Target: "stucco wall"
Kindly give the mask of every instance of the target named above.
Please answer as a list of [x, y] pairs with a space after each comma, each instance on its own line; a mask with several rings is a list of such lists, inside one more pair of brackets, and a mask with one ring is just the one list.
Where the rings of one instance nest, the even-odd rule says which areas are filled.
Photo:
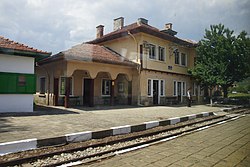
[[23, 94], [16, 94], [12, 95], [6, 94], [1, 94], [0, 97], [0, 112], [33, 112], [33, 95]]
[[[192, 68], [194, 64], [194, 58], [196, 53], [195, 48], [190, 48], [176, 44], [172, 42], [144, 33], [140, 33], [132, 35], [136, 38], [135, 39], [130, 35], [114, 40], [102, 43], [100, 44], [109, 47], [117, 52], [123, 56], [131, 60], [136, 62], [137, 55], [140, 59], [140, 47], [145, 41], [150, 44], [156, 45], [156, 57], [158, 57], [158, 45], [165, 48], [165, 61], [160, 61], [156, 59], [150, 59], [148, 54], [148, 49], [143, 48], [142, 60], [142, 69], [149, 69], [147, 70], [143, 70], [137, 79], [134, 79], [132, 84], [133, 86], [131, 90], [137, 90], [135, 94], [133, 91], [133, 97], [137, 96], [139, 101], [143, 104], [146, 100], [150, 101], [149, 104], [152, 103], [152, 97], [148, 97], [147, 92], [147, 79], [160, 80], [164, 80], [165, 84], [165, 96], [173, 96], [174, 92], [174, 81], [181, 82], [186, 82], [186, 89], [192, 86], [192, 82], [190, 78], [187, 74], [188, 68]], [[175, 64], [175, 57], [173, 53], [173, 48], [177, 48], [180, 54], [184, 52], [187, 56], [186, 61], [186, 66]], [[160, 104], [164, 102], [164, 98], [160, 96]], [[179, 74], [185, 74], [183, 75], [177, 75]], [[184, 98], [181, 100], [184, 101]]]
[[[127, 104], [127, 99], [128, 80], [132, 82], [132, 96], [133, 104], [135, 104], [137, 100], [138, 90], [138, 74], [135, 68], [120, 65], [116, 65], [99, 63], [92, 62], [72, 61], [68, 61], [67, 63], [63, 61], [59, 61], [48, 64], [44, 65], [41, 67], [36, 67], [37, 81], [37, 92], [35, 97], [35, 101], [43, 104], [46, 102], [47, 94], [41, 96], [39, 93], [40, 82], [39, 80], [41, 76], [46, 77], [46, 93], [48, 86], [48, 80], [47, 71], [50, 75], [50, 91], [52, 94], [50, 101], [53, 99], [53, 95], [54, 89], [53, 91], [54, 78], [59, 78], [63, 76], [66, 77], [73, 77], [73, 96], [79, 96], [80, 100], [80, 105], [82, 105], [83, 87], [83, 78], [94, 78], [94, 98], [95, 104], [103, 104], [105, 98], [107, 102], [107, 97], [102, 96], [101, 87], [102, 89], [102, 79], [115, 80], [115, 97], [119, 97], [120, 101], [119, 103]], [[120, 81], [125, 80], [124, 85], [125, 93], [118, 93], [118, 82], [122, 82]], [[59, 98], [59, 104], [62, 105], [62, 98]]]
[[[143, 48], [143, 68], [151, 69], [156, 70], [168, 72], [172, 72], [184, 74], [187, 74], [187, 69], [193, 67], [194, 63], [194, 57], [196, 53], [194, 48], [190, 48], [179, 45], [166, 40], [161, 39], [144, 33], [134, 34], [135, 40], [130, 36], [128, 36], [114, 40], [102, 43], [100, 44], [109, 47], [123, 56], [127, 58], [132, 61], [136, 62], [137, 56], [139, 59], [139, 63], [140, 61], [140, 54], [136, 54], [140, 52], [140, 45], [141, 45], [146, 41], [150, 44], [152, 44], [156, 46], [156, 54], [158, 57], [158, 46], [164, 47], [165, 49], [165, 61], [161, 61], [149, 58], [147, 49]], [[171, 47], [178, 48], [180, 54], [184, 52], [187, 56], [187, 66], [183, 66], [175, 64], [175, 58], [172, 52], [174, 51], [170, 49]], [[167, 68], [171, 65], [172, 69]]]
[[[149, 105], [151, 105], [153, 100], [152, 97], [148, 96], [148, 79], [155, 80], [164, 80], [164, 85], [165, 89], [163, 97], [159, 95], [160, 101], [159, 99], [159, 104], [165, 104], [164, 99], [164, 97], [173, 97], [174, 95], [174, 81], [181, 82], [185, 82], [186, 84], [186, 89], [189, 89], [187, 88], [192, 87], [192, 82], [189, 76], [172, 74], [159, 72], [149, 71], [144, 70], [141, 74], [140, 84], [141, 96], [141, 103], [144, 104], [146, 100], [147, 101], [149, 102]], [[185, 102], [185, 94], [184, 96], [182, 95], [183, 96], [182, 101]]]
[[28, 57], [8, 55], [0, 54], [0, 72], [8, 72], [19, 73], [34, 74], [34, 58], [32, 57]]
[[[150, 59], [148, 55], [148, 50], [144, 48], [143, 51], [143, 68], [151, 69], [155, 70], [178, 73], [187, 74], [187, 69], [193, 66], [194, 55], [195, 53], [194, 48], [188, 48], [159, 38], [146, 34], [142, 33], [141, 41], [138, 43], [143, 43], [143, 41], [147, 41], [147, 42], [156, 46], [156, 57], [158, 57], [158, 47], [160, 46], [164, 48], [165, 48], [165, 59], [164, 61], [160, 61], [156, 59]], [[179, 53], [185, 53], [187, 56], [187, 66], [183, 66], [175, 64], [175, 59], [172, 48], [174, 48], [173, 47], [178, 49]], [[171, 65], [172, 69], [167, 68]]]
[[[33, 95], [31, 94], [0, 94], [0, 112], [33, 112]], [[8, 55], [0, 54], [0, 72], [20, 73], [27, 74], [34, 74], [34, 58], [32, 57], [26, 57], [20, 56]]]
[[[134, 62], [138, 61], [137, 60], [137, 56], [139, 59], [139, 54], [137, 54], [137, 50], [139, 53], [139, 45], [138, 45], [137, 45], [140, 40], [141, 35], [135, 35], [136, 41], [130, 36], [128, 36], [114, 40], [103, 43], [103, 45], [110, 48], [121, 55], [121, 56], [125, 57]], [[136, 47], [138, 46], [138, 48]]]

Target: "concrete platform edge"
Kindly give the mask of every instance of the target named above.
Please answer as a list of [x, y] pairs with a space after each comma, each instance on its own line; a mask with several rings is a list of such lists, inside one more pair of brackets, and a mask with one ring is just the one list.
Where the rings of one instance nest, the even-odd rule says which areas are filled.
[[[10, 142], [0, 143], [0, 156], [2, 155], [28, 150], [35, 149], [43, 147], [50, 146], [62, 145], [70, 143], [85, 141], [93, 139], [98, 139], [107, 137], [117, 135], [136, 132], [141, 131], [159, 126], [161, 126], [172, 125], [180, 122], [184, 122], [192, 119], [215, 115], [214, 112], [201, 112], [203, 113], [189, 115], [181, 117], [176, 117], [158, 121], [155, 121], [145, 122], [141, 124], [133, 125], [128, 125], [116, 127], [113, 127], [108, 129], [96, 131], [85, 131], [76, 133], [68, 134], [61, 136], [51, 138], [37, 139], [29, 139]], [[238, 109], [243, 107], [241, 107], [235, 108], [235, 107], [230, 110]], [[225, 108], [226, 109], [222, 111], [227, 111], [231, 109]]]

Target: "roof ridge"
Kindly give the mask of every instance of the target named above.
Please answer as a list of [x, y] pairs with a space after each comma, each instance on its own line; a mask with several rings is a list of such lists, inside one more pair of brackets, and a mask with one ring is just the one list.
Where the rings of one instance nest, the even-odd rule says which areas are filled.
[[18, 42], [2, 36], [0, 36], [0, 44], [1, 48], [11, 49], [30, 52], [35, 52], [45, 54], [51, 54], [51, 52], [49, 52], [37, 49], [33, 47], [31, 47], [23, 43]]
[[[110, 32], [106, 34], [99, 38], [97, 38], [87, 42], [88, 43], [92, 44], [96, 44], [115, 39], [120, 38], [127, 35], [128, 31], [131, 31], [132, 34], [142, 32], [150, 34], [154, 36], [168, 40], [175, 43], [180, 43], [178, 44], [190, 47], [196, 46], [198, 44], [185, 40], [184, 40], [178, 37], [167, 34], [163, 32], [161, 32], [161, 30], [151, 25], [142, 23], [134, 22], [134, 23], [127, 25], [115, 31]], [[133, 31], [135, 32], [132, 32]]]
[[73, 60], [86, 61], [86, 62], [90, 61], [102, 63], [114, 64], [121, 65], [136, 66], [136, 63], [121, 55], [109, 48], [101, 45], [95, 44], [85, 43], [81, 43], [83, 44], [78, 44], [67, 50], [58, 53], [50, 57], [43, 61], [41, 62], [43, 63], [47, 63], [63, 59], [68, 60]]

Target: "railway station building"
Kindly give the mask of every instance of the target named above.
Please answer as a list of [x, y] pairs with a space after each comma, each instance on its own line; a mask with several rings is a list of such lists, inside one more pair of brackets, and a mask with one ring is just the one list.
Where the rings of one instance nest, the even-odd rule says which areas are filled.
[[55, 105], [63, 105], [66, 107], [77, 105], [84, 106], [107, 105], [120, 105], [124, 104], [149, 106], [147, 105], [166, 105], [186, 102], [186, 92], [188, 88], [192, 88], [192, 93], [194, 101], [201, 102], [203, 98], [203, 91], [194, 81], [188, 73], [188, 69], [193, 67], [196, 54], [195, 48], [198, 44], [190, 40], [185, 40], [181, 39], [176, 36], [177, 32], [173, 30], [171, 23], [165, 24], [161, 30], [150, 25], [147, 20], [141, 17], [134, 23], [128, 25], [124, 25], [124, 17], [114, 19], [113, 31], [104, 35], [104, 26], [100, 25], [96, 27], [96, 39], [91, 41], [74, 46], [70, 49], [58, 53], [43, 60], [38, 62], [38, 66], [36, 67], [37, 83], [35, 98], [35, 102], [44, 104]]

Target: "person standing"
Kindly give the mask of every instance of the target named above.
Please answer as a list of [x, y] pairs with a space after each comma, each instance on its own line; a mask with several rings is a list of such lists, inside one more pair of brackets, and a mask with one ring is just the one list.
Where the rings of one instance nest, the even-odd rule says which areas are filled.
[[191, 89], [190, 87], [187, 91], [187, 97], [188, 107], [191, 107], [192, 98], [191, 95]]

